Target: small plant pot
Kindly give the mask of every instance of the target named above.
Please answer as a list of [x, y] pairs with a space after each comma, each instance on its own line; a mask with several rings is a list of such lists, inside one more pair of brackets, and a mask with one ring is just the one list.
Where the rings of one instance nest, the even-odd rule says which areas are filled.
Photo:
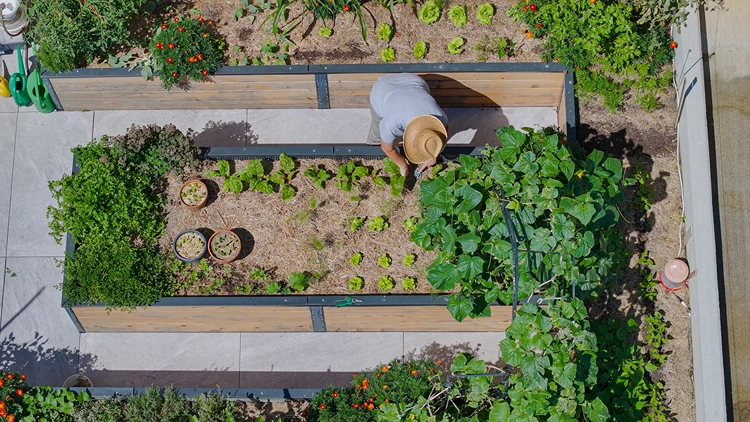
[[82, 374], [74, 374], [64, 380], [62, 387], [67, 388], [79, 387], [83, 387], [92, 388], [93, 384], [89, 378]]
[[208, 249], [209, 253], [217, 262], [225, 264], [232, 262], [239, 256], [242, 246], [241, 240], [237, 234], [229, 230], [219, 230], [210, 237], [208, 244]]
[[179, 233], [175, 238], [173, 242], [173, 251], [176, 257], [186, 263], [193, 263], [198, 261], [205, 255], [207, 248], [207, 244], [205, 236], [197, 230], [186, 230]]
[[200, 180], [195, 179], [185, 182], [181, 187], [179, 193], [180, 200], [187, 208], [199, 210], [205, 207], [208, 199], [208, 190], [206, 185]]

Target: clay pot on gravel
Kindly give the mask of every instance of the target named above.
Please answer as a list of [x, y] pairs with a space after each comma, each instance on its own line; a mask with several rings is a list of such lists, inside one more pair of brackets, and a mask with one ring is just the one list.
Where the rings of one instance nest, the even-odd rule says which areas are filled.
[[180, 200], [185, 206], [191, 209], [201, 209], [206, 206], [208, 199], [208, 190], [206, 185], [200, 180], [195, 179], [185, 182], [181, 187], [179, 192]]
[[232, 231], [228, 230], [217, 230], [210, 238], [208, 244], [208, 250], [210, 255], [219, 263], [228, 264], [238, 258], [242, 248], [242, 244], [238, 235]]
[[173, 242], [173, 251], [177, 258], [187, 263], [193, 263], [198, 261], [205, 255], [207, 248], [207, 244], [205, 236], [197, 230], [186, 230], [179, 233], [175, 238]]

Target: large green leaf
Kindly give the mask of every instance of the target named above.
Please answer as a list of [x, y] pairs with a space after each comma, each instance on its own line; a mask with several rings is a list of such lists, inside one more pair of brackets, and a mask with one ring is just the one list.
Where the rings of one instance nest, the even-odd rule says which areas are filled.
[[456, 238], [456, 241], [461, 244], [462, 249], [464, 253], [472, 253], [477, 250], [478, 245], [481, 240], [481, 238], [473, 233], [467, 233]]
[[230, 173], [230, 165], [228, 161], [226, 160], [219, 160], [217, 164], [218, 168], [218, 171], [221, 176], [225, 178], [228, 178]]
[[575, 170], [575, 165], [573, 161], [569, 159], [562, 159], [559, 164], [559, 168], [563, 173], [569, 181], [572, 178]]
[[502, 359], [507, 363], [513, 366], [517, 366], [520, 365], [521, 361], [525, 354], [525, 352], [516, 345], [515, 340], [507, 337], [500, 342], [501, 354]]
[[287, 172], [287, 173], [293, 171], [295, 167], [295, 163], [294, 163], [293, 159], [286, 154], [285, 153], [281, 153], [279, 159], [281, 169]]
[[594, 173], [596, 167], [601, 163], [604, 158], [604, 152], [597, 150], [593, 150], [586, 158], [585, 163], [586, 171], [589, 173]]
[[468, 280], [472, 279], [478, 275], [482, 273], [485, 261], [481, 257], [477, 256], [461, 255], [458, 259], [457, 267], [456, 267], [461, 278]]
[[580, 221], [584, 226], [588, 224], [596, 213], [596, 209], [594, 205], [590, 203], [582, 203], [581, 201], [567, 197], [563, 197], [560, 201], [560, 207], [568, 213]]
[[540, 174], [544, 177], [554, 177], [558, 175], [559, 171], [559, 167], [560, 161], [555, 156], [548, 152], [538, 160], [541, 165], [541, 170]]
[[471, 300], [467, 297], [454, 293], [449, 298], [447, 307], [449, 311], [456, 320], [460, 322], [464, 320], [468, 316], [471, 311], [473, 307]]
[[383, 159], [383, 166], [386, 173], [390, 175], [400, 175], [400, 169], [398, 165], [389, 158], [387, 157]]
[[426, 250], [432, 250], [431, 239], [430, 233], [428, 231], [425, 224], [418, 224], [414, 231], [412, 232], [410, 237], [412, 242], [413, 242], [423, 249]]
[[455, 209], [455, 214], [467, 213], [473, 209], [482, 201], [483, 197], [482, 193], [468, 185], [464, 185], [456, 190], [456, 195], [463, 199]]
[[588, 420], [592, 422], [604, 422], [609, 420], [610, 416], [609, 411], [607, 407], [600, 398], [596, 398], [595, 400], [585, 406], [584, 407], [584, 412]]
[[281, 190], [282, 199], [286, 201], [291, 199], [295, 196], [296, 192], [294, 188], [290, 185], [284, 185]]
[[517, 163], [513, 166], [513, 170], [524, 173], [528, 174], [532, 174], [536, 173], [539, 169], [539, 165], [536, 161], [536, 156], [532, 151], [527, 151], [519, 155]]
[[431, 202], [427, 202], [424, 204], [434, 206], [441, 210], [443, 213], [450, 214], [454, 214], [454, 205], [456, 201], [455, 197], [452, 193], [447, 190], [442, 190], [433, 197]]
[[225, 180], [224, 185], [224, 190], [230, 192], [237, 194], [241, 193], [243, 190], [243, 182], [238, 176], [234, 175]]
[[507, 167], [505, 163], [501, 162], [497, 162], [493, 164], [492, 169], [490, 173], [490, 178], [503, 185], [511, 183], [515, 180], [515, 175], [511, 169]]
[[252, 159], [248, 164], [245, 169], [246, 173], [251, 176], [263, 176], [265, 173], [262, 163], [260, 159]]
[[575, 225], [572, 221], [570, 221], [564, 214], [558, 213], [553, 215], [551, 227], [552, 227], [552, 234], [559, 239], [565, 238], [568, 239], [574, 237]]
[[481, 162], [478, 158], [467, 155], [461, 155], [459, 159], [461, 164], [461, 168], [460, 173], [465, 177], [469, 177], [472, 171], [480, 167], [481, 166]]
[[508, 259], [512, 250], [510, 242], [498, 237], [493, 237], [490, 241], [486, 243], [482, 250], [486, 253], [489, 253], [496, 258], [500, 260]]
[[605, 160], [603, 165], [605, 169], [609, 170], [613, 175], [613, 179], [609, 182], [614, 183], [619, 182], [622, 178], [623, 171], [622, 164], [621, 160], [610, 157]]
[[[432, 286], [439, 290], [451, 290], [455, 288], [455, 283], [461, 278], [455, 266], [447, 263], [441, 263], [439, 264], [428, 266], [427, 277]], [[467, 315], [471, 308], [470, 306]], [[469, 306], [471, 303], [469, 300]]]
[[489, 414], [488, 422], [509, 422], [510, 412], [510, 407], [508, 403], [502, 400], [497, 400], [494, 404]]

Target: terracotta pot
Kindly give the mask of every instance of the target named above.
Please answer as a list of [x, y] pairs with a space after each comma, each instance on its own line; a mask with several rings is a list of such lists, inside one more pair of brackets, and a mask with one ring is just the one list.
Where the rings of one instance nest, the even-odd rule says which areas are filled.
[[[205, 207], [207, 203], [208, 197], [208, 190], [206, 185], [200, 180], [195, 179], [193, 180], [189, 180], [182, 185], [179, 191], [179, 195], [181, 203], [187, 207], [191, 209], [201, 209]], [[192, 205], [185, 202], [182, 196], [183, 191], [188, 185], [193, 183], [198, 183], [205, 192], [206, 194], [200, 204]]]
[[[198, 261], [205, 255], [207, 248], [207, 244], [205, 236], [197, 230], [186, 230], [181, 232], [174, 238], [173, 243], [173, 251], [176, 257], [182, 261], [188, 263], [193, 263]], [[199, 255], [195, 257], [191, 258], [187, 258], [182, 256], [178, 253], [177, 246], [177, 242], [184, 234], [192, 233], [197, 235], [203, 242], [203, 248]]]
[[[237, 234], [230, 230], [218, 230], [211, 236], [208, 242], [208, 249], [209, 253], [217, 262], [225, 264], [230, 263], [236, 259], [239, 255], [242, 248], [242, 244], [241, 240]], [[213, 250], [211, 246], [216, 237], [224, 233], [227, 233], [237, 239], [238, 246], [230, 257], [224, 258], [217, 257]]]

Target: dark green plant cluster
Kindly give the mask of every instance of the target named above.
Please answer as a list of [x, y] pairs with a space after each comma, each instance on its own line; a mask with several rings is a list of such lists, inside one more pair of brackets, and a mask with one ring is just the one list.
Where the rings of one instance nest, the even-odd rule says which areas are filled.
[[543, 284], [551, 291], [567, 291], [574, 283], [581, 297], [595, 296], [601, 283], [615, 278], [609, 271], [621, 254], [622, 243], [614, 227], [620, 216], [616, 205], [622, 198], [620, 187], [623, 167], [619, 159], [608, 158], [600, 151], [593, 151], [587, 156], [569, 150], [554, 131], [517, 130], [511, 126], [497, 130], [503, 148], [485, 148], [483, 157], [460, 156], [460, 166], [451, 165], [439, 172], [435, 178], [421, 183], [422, 216], [411, 236], [412, 241], [424, 249], [441, 251], [437, 259], [427, 268], [427, 279], [438, 290], [453, 290], [458, 284], [460, 291], [451, 295], [448, 308], [457, 320], [491, 315], [489, 304], [498, 300], [507, 304], [512, 303], [514, 267], [507, 213], [518, 241], [519, 256], [519, 298], [529, 297]]
[[57, 72], [67, 71], [79, 66], [84, 66], [96, 58], [107, 58], [112, 47], [133, 45], [129, 29], [134, 20], [138, 20], [147, 0], [86, 0], [85, 2], [77, 0], [35, 0], [28, 5], [27, 14], [29, 21], [28, 38], [39, 45], [38, 56], [40, 61], [47, 69]]
[[662, 91], [671, 81], [671, 73], [664, 72], [663, 67], [672, 61], [674, 44], [670, 42], [669, 27], [682, 12], [679, 4], [693, 0], [657, 1], [668, 7], [668, 12], [653, 14], [647, 8], [637, 7], [653, 1], [649, 0], [619, 1], [536, 0], [529, 2], [522, 0], [508, 11], [508, 15], [528, 26], [527, 36], [533, 38], [543, 38], [544, 61], [557, 61], [567, 66], [591, 73], [582, 75], [578, 88], [579, 92], [599, 96], [610, 110], [616, 110], [622, 103], [622, 91], [630, 87], [635, 91], [639, 104], [649, 112], [658, 107], [655, 94]]
[[64, 298], [73, 304], [102, 302], [111, 307], [126, 308], [149, 304], [173, 292], [174, 287], [169, 268], [171, 259], [162, 255], [155, 246], [158, 237], [163, 234], [165, 223], [162, 209], [166, 199], [163, 193], [164, 177], [168, 172], [180, 173], [184, 168], [195, 164], [197, 151], [190, 137], [184, 135], [172, 125], [161, 127], [153, 125], [140, 127], [132, 126], [124, 136], [106, 137], [72, 150], [80, 169], [79, 173], [48, 183], [56, 204], [48, 209], [50, 234], [60, 243], [65, 232], [70, 233], [77, 248], [74, 256], [65, 256]]
[[164, 88], [170, 90], [173, 85], [189, 80], [198, 82], [203, 81], [220, 67], [225, 53], [225, 42], [214, 33], [213, 29], [202, 17], [194, 18], [182, 15], [178, 15], [158, 27], [150, 46], [154, 58], [156, 70]]
[[261, 192], [267, 194], [272, 194], [277, 186], [283, 200], [288, 200], [293, 198], [296, 194], [296, 190], [291, 184], [291, 182], [297, 174], [295, 170], [296, 166], [293, 159], [286, 154], [282, 153], [279, 158], [280, 168], [275, 172], [271, 174], [267, 174], [260, 159], [253, 159], [242, 169], [232, 172], [230, 163], [226, 160], [219, 160], [217, 163], [217, 170], [210, 170], [203, 173], [207, 177], [221, 177], [224, 179], [223, 190], [238, 194], [246, 190]]

